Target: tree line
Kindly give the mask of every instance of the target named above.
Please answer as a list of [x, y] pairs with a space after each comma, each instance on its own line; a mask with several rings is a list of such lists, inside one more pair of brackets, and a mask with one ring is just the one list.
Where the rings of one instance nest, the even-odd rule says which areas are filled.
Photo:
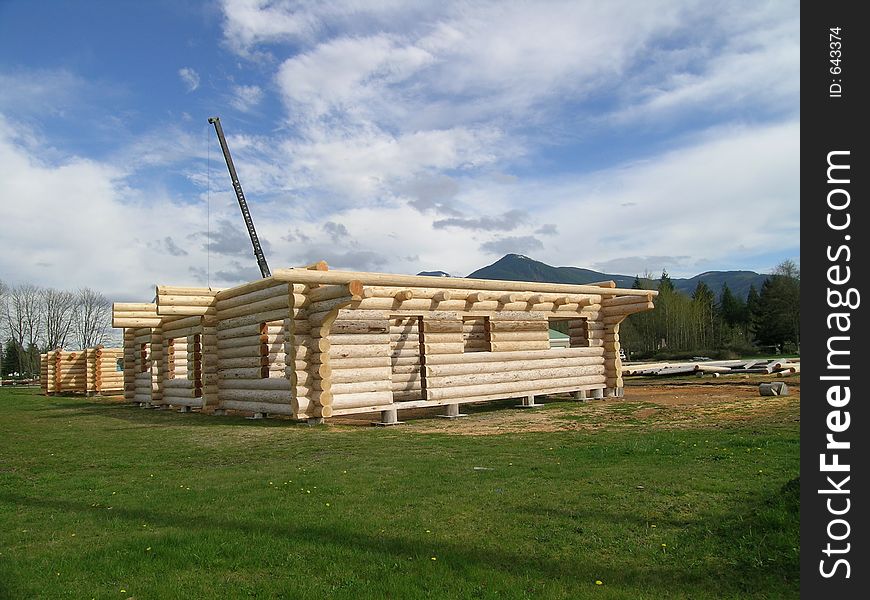
[[42, 287], [27, 283], [9, 286], [0, 281], [0, 333], [5, 343], [0, 343], [0, 375], [5, 376], [16, 373], [23, 377], [37, 377], [39, 372], [39, 354], [59, 348], [87, 348], [102, 344], [106, 338], [111, 324], [111, 304], [101, 293], [86, 287], [73, 291]]
[[778, 265], [759, 290], [752, 286], [746, 299], [735, 296], [725, 283], [717, 293], [701, 281], [690, 296], [676, 290], [666, 270], [658, 281], [636, 276], [633, 287], [637, 289], [657, 289], [659, 293], [655, 300], [656, 308], [652, 311], [636, 314], [625, 320], [620, 327], [620, 343], [633, 358], [646, 358], [656, 356], [667, 358], [679, 358], [684, 356], [703, 355], [720, 358], [757, 352], [799, 352], [800, 340], [800, 270], [792, 260], [786, 260]]

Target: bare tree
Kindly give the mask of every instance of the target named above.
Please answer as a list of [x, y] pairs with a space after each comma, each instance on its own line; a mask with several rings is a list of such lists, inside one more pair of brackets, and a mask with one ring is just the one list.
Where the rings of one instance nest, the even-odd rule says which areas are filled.
[[102, 294], [89, 288], [81, 288], [76, 297], [76, 304], [74, 312], [73, 327], [76, 338], [80, 348], [92, 347], [103, 343], [110, 324], [111, 304]]
[[6, 299], [7, 285], [0, 279], [0, 365], [3, 365], [4, 351], [4, 345], [8, 338], [4, 333], [6, 328], [5, 324], [6, 304]]
[[64, 347], [73, 330], [73, 321], [77, 304], [77, 297], [73, 292], [46, 288], [41, 291], [41, 304], [43, 327], [44, 332], [42, 350], [47, 351]]
[[38, 353], [35, 357], [32, 350], [38, 347], [41, 331], [40, 289], [36, 286], [31, 284], [22, 284], [12, 287], [7, 293], [7, 297], [3, 309], [3, 316], [11, 338], [16, 342], [19, 348], [19, 373], [34, 373], [38, 368]]

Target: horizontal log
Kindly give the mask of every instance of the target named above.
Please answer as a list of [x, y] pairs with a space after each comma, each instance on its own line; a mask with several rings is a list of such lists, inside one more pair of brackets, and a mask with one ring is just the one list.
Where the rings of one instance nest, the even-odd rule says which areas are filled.
[[278, 389], [219, 389], [219, 401], [253, 401], [267, 403], [277, 403], [290, 405], [291, 399], [291, 394], [289, 388], [284, 390]]
[[240, 337], [258, 336], [261, 330], [259, 321], [237, 327], [227, 328], [218, 328], [216, 332], [217, 340], [221, 340], [232, 339]]
[[406, 391], [393, 391], [392, 397], [394, 402], [422, 400], [422, 390], [408, 390]]
[[427, 389], [427, 398], [435, 400], [439, 399], [456, 398], [469, 396], [502, 395], [509, 397], [516, 395], [539, 394], [541, 390], [559, 387], [566, 388], [572, 388], [578, 386], [604, 384], [606, 378], [602, 375], [590, 375], [580, 377], [568, 378], [528, 380], [522, 381], [461, 386], [449, 388]]
[[390, 315], [390, 311], [374, 310], [366, 310], [342, 308], [338, 312], [336, 321], [347, 320], [356, 322], [365, 321], [377, 321], [383, 323], [388, 322]]
[[545, 350], [549, 349], [549, 340], [543, 340], [541, 341], [500, 342], [493, 342], [490, 344], [492, 353], [528, 350]]
[[574, 357], [576, 358], [541, 359], [525, 361], [520, 366], [514, 361], [458, 364], [426, 365], [425, 370], [427, 377], [436, 377], [452, 375], [483, 373], [494, 373], [506, 371], [522, 370], [524, 372], [530, 369], [541, 369], [567, 367], [604, 366], [604, 357]]
[[147, 318], [112, 317], [112, 328], [149, 328], [158, 327], [161, 322], [161, 317]]
[[365, 381], [378, 381], [390, 378], [390, 370], [388, 365], [376, 367], [349, 369], [337, 369], [333, 368], [331, 379], [333, 384], [349, 383]]
[[158, 316], [182, 316], [205, 315], [216, 315], [217, 309], [212, 306], [195, 306], [173, 305], [164, 306], [158, 305]]
[[[333, 371], [371, 368], [376, 367], [389, 369], [391, 365], [390, 357], [380, 356], [375, 357], [371, 356], [366, 357], [330, 357], [330, 365]], [[419, 364], [419, 357], [417, 361]]]
[[288, 317], [289, 309], [280, 308], [274, 310], [226, 319], [222, 319], [217, 325], [218, 333], [222, 330], [265, 322], [269, 323], [278, 321], [282, 323]]
[[[232, 318], [259, 314], [282, 310], [289, 315], [290, 306], [290, 302], [286, 293], [279, 296], [262, 300], [249, 304], [245, 304], [231, 308], [221, 310], [217, 312], [217, 317], [221, 320], [232, 319]], [[265, 322], [268, 319], [260, 319]]]
[[276, 298], [287, 298], [288, 304], [291, 292], [288, 284], [282, 285], [275, 285], [245, 294], [241, 294], [227, 299], [218, 299], [217, 304], [218, 312], [256, 303], [265, 300]]
[[424, 354], [428, 357], [429, 355], [450, 354], [459, 354], [463, 352], [464, 348], [464, 343], [424, 343]]
[[338, 345], [332, 345], [328, 352], [330, 359], [337, 359], [337, 360], [349, 358], [374, 357], [384, 357], [389, 356], [390, 352], [389, 346], [385, 344], [382, 346], [374, 347], [370, 346]]
[[444, 289], [474, 289], [507, 292], [530, 292], [576, 294], [641, 295], [646, 295], [650, 291], [628, 289], [608, 288], [592, 285], [559, 284], [446, 277], [433, 281], [431, 277], [364, 272], [338, 271], [311, 271], [299, 269], [278, 269], [272, 274], [275, 279], [307, 284], [339, 284], [358, 279], [368, 286], [431, 287], [437, 281], [438, 287]]
[[463, 330], [463, 324], [461, 320], [440, 320], [436, 321], [427, 319], [423, 319], [422, 324], [423, 330], [425, 334], [434, 333], [461, 333]]
[[286, 281], [279, 281], [272, 277], [252, 281], [248, 283], [218, 291], [216, 295], [218, 302], [255, 291], [265, 289], [277, 285], [286, 284]]
[[219, 363], [220, 370], [246, 367], [251, 368], [256, 367], [269, 366], [269, 360], [267, 356], [245, 356], [247, 357], [227, 358], [222, 358]]
[[228, 400], [221, 399], [218, 404], [218, 408], [226, 410], [234, 410], [242, 412], [261, 413], [276, 414], [294, 416], [294, 411], [289, 403], [274, 403], [250, 401]]
[[154, 316], [156, 316], [157, 307], [156, 303], [124, 303], [116, 302], [112, 304], [112, 310], [113, 314], [125, 313], [128, 312], [139, 312], [144, 311], [149, 312]]
[[359, 281], [351, 281], [344, 285], [325, 285], [310, 290], [307, 295], [310, 304], [321, 303], [327, 301], [345, 297], [360, 297], [363, 293], [363, 284]]
[[383, 323], [370, 320], [361, 321], [349, 320], [336, 320], [332, 325], [329, 332], [336, 335], [353, 334], [366, 334], [389, 333], [389, 328], [385, 319]]
[[601, 301], [601, 305], [608, 308], [621, 305], [642, 303], [647, 302], [653, 302], [653, 297], [650, 293], [646, 297], [636, 296], [622, 296], [606, 298]]
[[442, 364], [467, 364], [479, 362], [525, 361], [525, 360], [579, 357], [603, 357], [603, 350], [599, 348], [555, 348], [553, 349], [508, 351], [500, 352], [463, 354], [453, 355], [435, 355], [426, 357], [427, 365]]
[[391, 336], [385, 333], [379, 334], [351, 334], [331, 335], [328, 340], [334, 345], [368, 345], [389, 344]]
[[462, 343], [463, 338], [462, 335], [456, 332], [438, 333], [432, 332], [434, 333], [424, 333], [424, 342], [427, 344], [451, 343], [456, 344]]
[[529, 331], [547, 331], [549, 322], [545, 320], [529, 321], [509, 320], [491, 319], [489, 325], [490, 329], [493, 333], [500, 332]]
[[[331, 384], [329, 388], [332, 392], [334, 396], [334, 402], [344, 395], [372, 392], [387, 392], [391, 393], [392, 385], [389, 380], [377, 380], [375, 381], [352, 382], [344, 383], [339, 383]], [[315, 384], [314, 389], [318, 388]]]
[[195, 316], [180, 317], [175, 319], [166, 319], [162, 328], [165, 335], [172, 330], [181, 329], [185, 329], [193, 327], [199, 327], [203, 326], [203, 321], [205, 317], [199, 315]]
[[264, 372], [269, 373], [267, 368], [255, 368], [242, 368], [222, 369], [218, 371], [218, 379], [261, 379]]
[[238, 389], [253, 390], [278, 390], [289, 391], [291, 387], [291, 383], [287, 378], [274, 378], [248, 379], [226, 379], [218, 381], [218, 390]]
[[473, 385], [498, 384], [512, 382], [534, 382], [539, 380], [566, 379], [596, 375], [601, 376], [605, 375], [603, 364], [590, 366], [570, 367], [562, 367], [543, 369], [531, 369], [519, 371], [454, 375], [439, 377], [426, 377], [427, 389], [432, 390]]
[[264, 344], [268, 344], [268, 342], [262, 342], [260, 334], [253, 334], [255, 335], [238, 336], [240, 337], [225, 339], [219, 339], [216, 345], [218, 351], [222, 353], [226, 350], [235, 348], [254, 347], [260, 348], [259, 347]]
[[388, 391], [380, 391], [376, 392], [349, 394], [344, 394], [334, 398], [331, 406], [333, 411], [341, 409], [356, 408], [388, 404], [392, 403], [392, 393]]
[[171, 295], [157, 294], [158, 315], [160, 310], [169, 306], [187, 306], [210, 307], [215, 305], [216, 301], [214, 296], [196, 295]]
[[549, 341], [548, 331], [544, 330], [540, 331], [522, 331], [500, 332], [490, 332], [490, 341], [495, 342], [506, 342]]
[[654, 305], [653, 302], [644, 301], [644, 302], [620, 305], [609, 307], [602, 307], [602, 311], [605, 315], [604, 322], [607, 323], [609, 317], [620, 315], [628, 315], [653, 309]]

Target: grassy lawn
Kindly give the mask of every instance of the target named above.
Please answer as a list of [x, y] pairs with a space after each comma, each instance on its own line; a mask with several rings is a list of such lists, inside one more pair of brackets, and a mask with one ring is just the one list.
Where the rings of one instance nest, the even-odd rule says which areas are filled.
[[[402, 427], [384, 429], [346, 425], [308, 427], [283, 420], [262, 421], [138, 409], [105, 399], [41, 396], [32, 390], [0, 388], [0, 598], [534, 598], [781, 598], [798, 596], [798, 514], [799, 426], [796, 402], [790, 413], [704, 427], [663, 428], [639, 419], [594, 429], [464, 436]], [[559, 403], [579, 418], [595, 404]], [[498, 412], [474, 407], [470, 420], [485, 420]], [[626, 410], [614, 401], [606, 410]]]

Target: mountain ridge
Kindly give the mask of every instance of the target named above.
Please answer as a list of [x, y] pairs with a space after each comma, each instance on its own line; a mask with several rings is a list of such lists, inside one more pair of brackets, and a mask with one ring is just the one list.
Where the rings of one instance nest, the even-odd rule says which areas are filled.
[[[507, 254], [496, 262], [476, 270], [467, 276], [468, 278], [489, 279], [498, 279], [514, 281], [531, 281], [555, 283], [582, 284], [610, 280], [615, 281], [618, 287], [630, 288], [634, 284], [635, 276], [607, 273], [578, 267], [568, 266], [555, 267], [519, 254]], [[707, 271], [689, 278], [670, 278], [676, 290], [691, 295], [700, 281], [708, 285], [717, 297], [721, 292], [723, 284], [727, 283], [732, 293], [742, 299], [746, 298], [753, 284], [759, 292], [763, 283], [770, 276], [750, 271], [738, 270], [734, 271]], [[445, 271], [423, 271], [420, 275], [446, 276]]]

